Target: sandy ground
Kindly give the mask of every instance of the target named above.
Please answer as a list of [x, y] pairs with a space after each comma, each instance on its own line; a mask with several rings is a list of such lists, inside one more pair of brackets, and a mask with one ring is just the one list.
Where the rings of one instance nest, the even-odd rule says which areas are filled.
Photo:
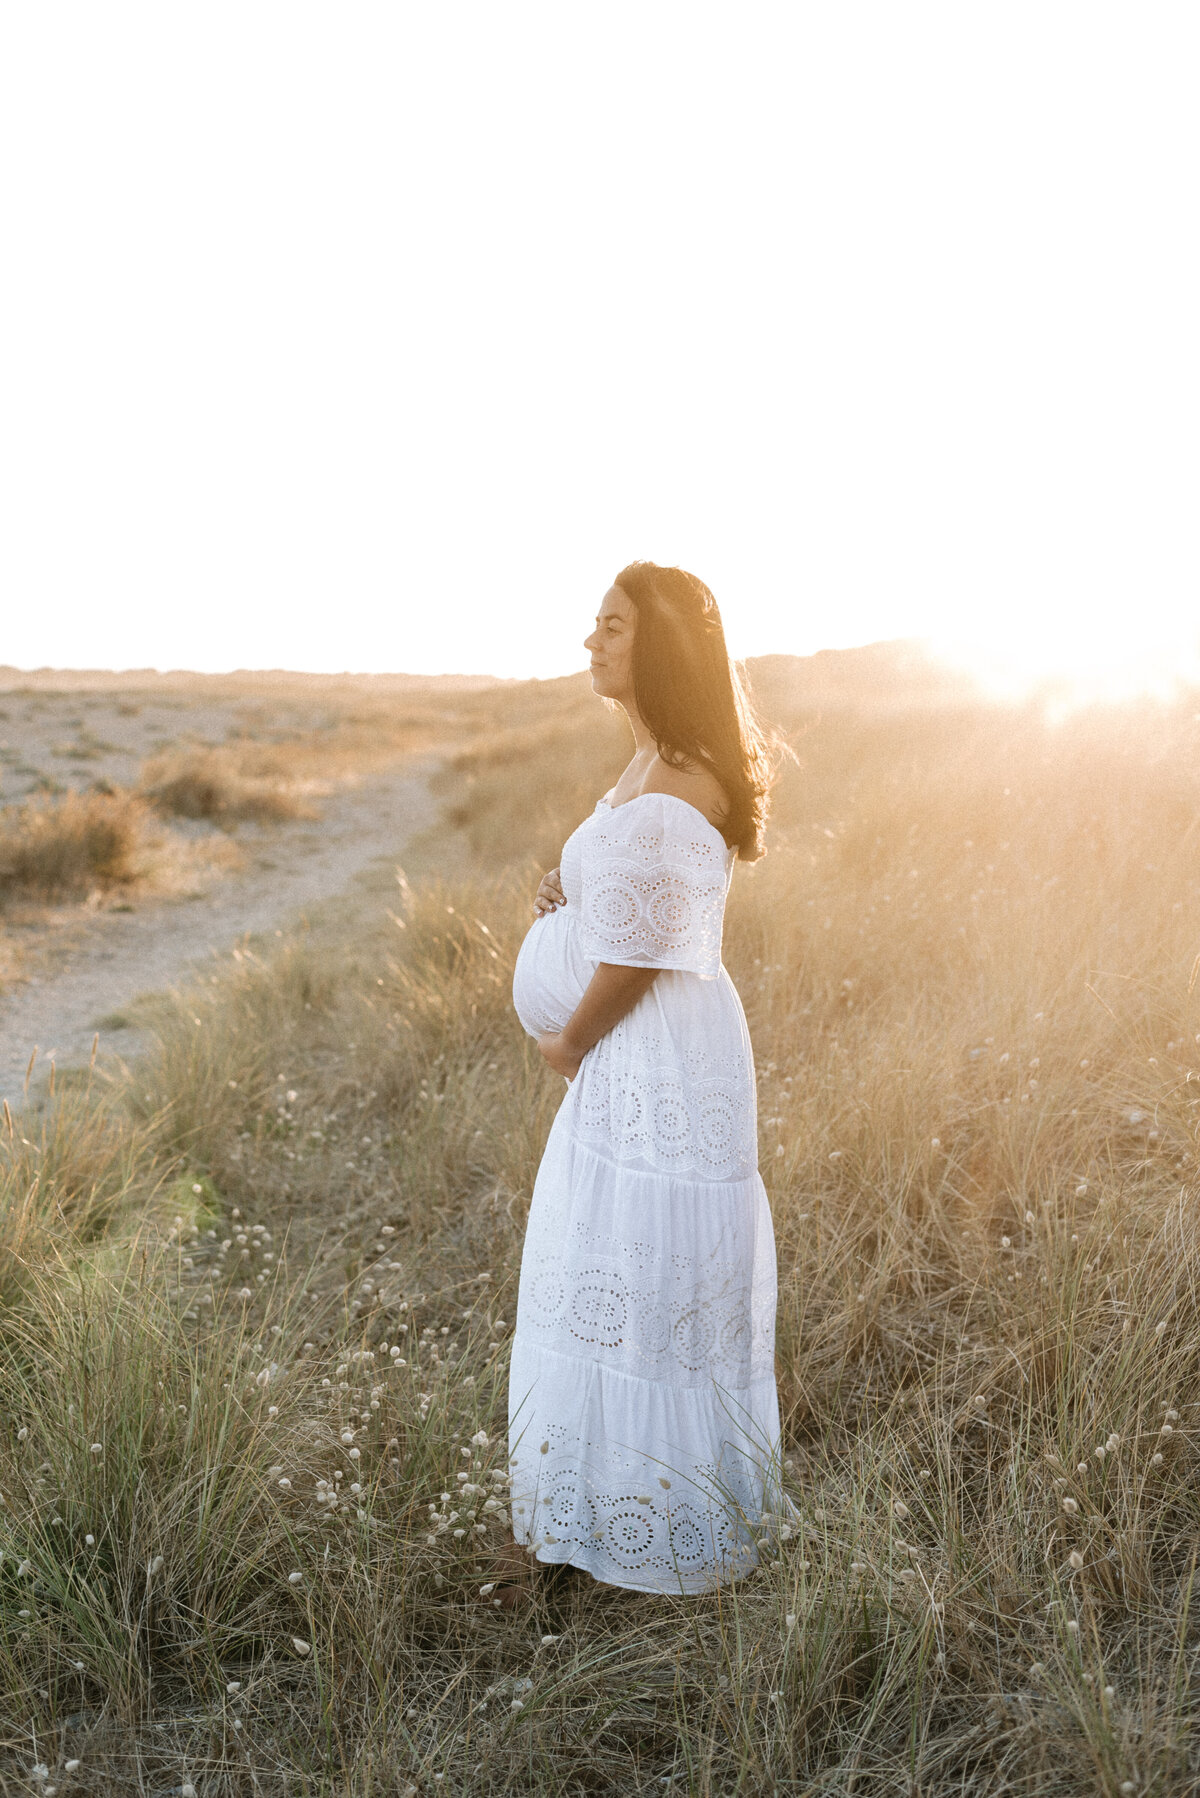
[[319, 703], [266, 705], [250, 700], [215, 699], [187, 692], [164, 699], [138, 693], [86, 694], [0, 689], [0, 803], [13, 804], [31, 796], [83, 789], [103, 780], [122, 787], [135, 787], [143, 760], [157, 753], [190, 745], [215, 746], [244, 734], [264, 743], [320, 727], [325, 717]]
[[204, 893], [170, 901], [147, 901], [132, 912], [100, 911], [81, 925], [62, 964], [0, 994], [0, 1094], [14, 1110], [25, 1101], [23, 1088], [30, 1054], [38, 1051], [29, 1099], [40, 1093], [51, 1061], [61, 1068], [88, 1061], [95, 1031], [100, 1030], [100, 1052], [136, 1053], [142, 1036], [132, 1024], [117, 1025], [116, 1017], [140, 995], [185, 981], [211, 954], [225, 952], [245, 935], [280, 928], [303, 909], [347, 890], [359, 873], [399, 859], [411, 838], [434, 823], [437, 809], [427, 783], [435, 762], [425, 757], [323, 799], [321, 820], [277, 825], [255, 837], [243, 868]]

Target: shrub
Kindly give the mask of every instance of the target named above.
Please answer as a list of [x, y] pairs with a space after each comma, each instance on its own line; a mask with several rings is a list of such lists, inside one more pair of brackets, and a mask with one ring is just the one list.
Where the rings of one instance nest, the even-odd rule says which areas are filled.
[[195, 749], [171, 753], [152, 759], [143, 769], [141, 791], [162, 814], [226, 824], [239, 821], [268, 822], [316, 816], [314, 808], [281, 773], [273, 769], [259, 772], [240, 767], [236, 755], [226, 750]]
[[141, 871], [150, 815], [137, 796], [120, 790], [113, 792], [70, 793], [54, 801], [33, 800], [0, 816], [0, 898], [18, 893], [47, 898], [67, 897], [133, 882]]

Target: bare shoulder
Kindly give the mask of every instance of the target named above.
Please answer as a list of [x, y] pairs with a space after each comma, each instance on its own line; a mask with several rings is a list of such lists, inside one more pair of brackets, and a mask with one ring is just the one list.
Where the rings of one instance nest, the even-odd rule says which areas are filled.
[[720, 831], [729, 813], [729, 800], [721, 783], [711, 771], [696, 763], [675, 767], [656, 757], [641, 787], [642, 792], [663, 792], [683, 800], [699, 811]]

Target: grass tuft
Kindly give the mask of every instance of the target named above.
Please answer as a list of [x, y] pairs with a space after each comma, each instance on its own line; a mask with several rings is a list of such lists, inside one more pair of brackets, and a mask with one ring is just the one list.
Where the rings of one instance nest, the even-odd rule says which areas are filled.
[[264, 823], [317, 816], [312, 800], [291, 780], [278, 751], [251, 745], [249, 753], [240, 747], [172, 750], [150, 760], [143, 768], [141, 790], [147, 800], [165, 815], [226, 825], [242, 821]]
[[81, 896], [96, 888], [103, 890], [134, 883], [141, 873], [152, 821], [146, 807], [137, 797], [126, 792], [69, 793], [53, 801], [31, 800], [0, 815], [0, 899], [16, 896], [55, 899]]

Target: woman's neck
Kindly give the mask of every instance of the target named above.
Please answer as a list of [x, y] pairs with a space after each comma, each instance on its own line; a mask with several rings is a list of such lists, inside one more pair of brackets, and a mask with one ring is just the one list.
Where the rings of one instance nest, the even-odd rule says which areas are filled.
[[644, 755], [651, 758], [657, 754], [657, 740], [643, 720], [635, 705], [631, 702], [622, 703], [633, 733], [635, 745], [635, 753]]

